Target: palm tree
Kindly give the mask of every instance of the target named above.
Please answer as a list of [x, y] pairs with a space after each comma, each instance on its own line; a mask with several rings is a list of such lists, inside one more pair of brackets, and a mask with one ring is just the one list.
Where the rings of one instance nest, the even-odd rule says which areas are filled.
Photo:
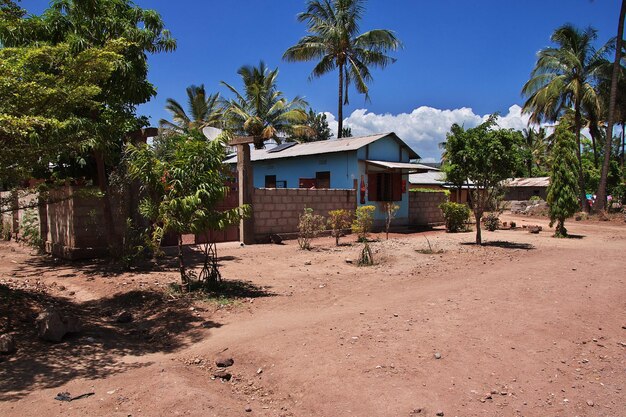
[[618, 31], [615, 43], [615, 60], [613, 64], [613, 71], [612, 75], [606, 136], [605, 153], [601, 173], [601, 177], [597, 193], [598, 209], [604, 211], [606, 200], [606, 189], [609, 166], [611, 149], [611, 145], [613, 134], [613, 126], [616, 103], [617, 99], [618, 83], [618, 76], [620, 71], [623, 40], [624, 27], [626, 11], [626, 0], [622, 0], [618, 24]]
[[604, 61], [604, 49], [596, 51], [592, 44], [597, 37], [596, 30], [590, 28], [580, 31], [569, 23], [555, 30], [551, 37], [552, 42], [556, 43], [558, 47], [550, 47], [540, 50], [535, 67], [531, 73], [531, 79], [523, 86], [522, 94], [528, 98], [522, 110], [526, 113], [531, 113], [530, 122], [535, 123], [546, 121], [555, 121], [569, 109], [574, 109], [574, 131], [576, 135], [577, 147], [577, 156], [579, 163], [579, 183], [583, 210], [587, 210], [584, 181], [581, 160], [580, 137], [583, 124], [583, 108], [594, 108], [596, 114], [600, 114], [600, 100], [594, 85], [595, 78]]
[[204, 85], [197, 86], [191, 85], [186, 89], [188, 101], [188, 114], [180, 103], [174, 99], [170, 98], [166, 100], [166, 108], [172, 115], [173, 121], [161, 119], [159, 123], [161, 127], [166, 131], [177, 133], [184, 133], [194, 129], [201, 130], [207, 127], [220, 127], [222, 122], [223, 110], [220, 104], [220, 97], [219, 93], [206, 95]]
[[394, 51], [400, 48], [401, 44], [392, 31], [381, 29], [373, 30], [360, 34], [358, 23], [364, 11], [364, 0], [310, 0], [307, 4], [307, 10], [298, 15], [298, 20], [307, 24], [309, 34], [300, 39], [297, 44], [287, 49], [283, 56], [285, 60], [292, 62], [318, 60], [309, 79], [322, 76], [338, 67], [339, 72], [338, 101], [338, 138], [343, 137], [343, 104], [349, 104], [348, 88], [353, 81], [359, 93], [365, 94], [366, 99], [369, 99], [367, 83], [372, 82], [369, 66], [383, 68], [396, 60], [387, 55], [387, 51]]
[[528, 177], [532, 177], [533, 175], [532, 170], [533, 164], [539, 166], [544, 162], [547, 145], [546, 132], [545, 128], [541, 127], [537, 130], [531, 127], [523, 129], [522, 133], [524, 139], [523, 144], [523, 148], [526, 154], [525, 156], [525, 160]]
[[242, 66], [238, 71], [244, 85], [244, 92], [240, 93], [237, 89], [222, 80], [222, 82], [236, 97], [226, 102], [227, 109], [225, 113], [227, 125], [236, 132], [249, 135], [255, 137], [255, 148], [259, 149], [263, 148], [265, 140], [272, 139], [279, 143], [283, 142], [281, 136], [288, 135], [309, 133], [310, 129], [306, 124], [307, 116], [305, 109], [308, 104], [304, 99], [298, 96], [289, 101], [283, 97], [283, 93], [277, 89], [276, 80], [279, 69], [269, 70], [262, 60], [258, 67]]

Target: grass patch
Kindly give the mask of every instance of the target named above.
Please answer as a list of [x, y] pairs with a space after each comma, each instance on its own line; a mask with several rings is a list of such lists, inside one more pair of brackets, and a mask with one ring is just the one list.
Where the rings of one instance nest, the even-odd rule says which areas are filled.
[[443, 249], [434, 249], [427, 237], [425, 237], [428, 247], [429, 248], [416, 249], [415, 251], [422, 254], [429, 254], [427, 255], [436, 254], [441, 254], [445, 252]]

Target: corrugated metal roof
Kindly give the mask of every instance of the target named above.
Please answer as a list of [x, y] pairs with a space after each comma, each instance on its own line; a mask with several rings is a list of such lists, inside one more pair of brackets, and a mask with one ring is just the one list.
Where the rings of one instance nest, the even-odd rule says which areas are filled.
[[409, 174], [409, 183], [417, 185], [439, 185], [443, 186], [445, 183], [445, 173], [438, 171], [431, 170], [423, 173]]
[[[256, 161], [286, 158], [348, 151], [354, 151], [380, 139], [390, 136], [408, 148], [410, 158], [414, 159], [420, 157], [411, 148], [394, 133], [390, 132], [381, 134], [357, 137], [352, 137], [339, 139], [335, 139], [297, 144], [281, 151], [273, 153], [266, 149], [251, 149], [251, 160]], [[226, 160], [227, 163], [233, 163], [237, 161], [236, 154]]]
[[427, 171], [433, 168], [420, 164], [414, 163], [392, 162], [388, 161], [366, 160], [365, 162], [381, 167], [385, 168], [406, 170], [413, 171]]
[[510, 187], [548, 187], [550, 182], [550, 177], [530, 177], [526, 178], [522, 177], [520, 178], [512, 178], [505, 181], [505, 186]]

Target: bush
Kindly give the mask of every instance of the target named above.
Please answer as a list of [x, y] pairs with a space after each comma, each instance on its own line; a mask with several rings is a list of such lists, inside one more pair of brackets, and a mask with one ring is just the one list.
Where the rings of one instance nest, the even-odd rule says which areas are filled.
[[352, 231], [358, 235], [358, 241], [366, 241], [369, 234], [373, 225], [374, 214], [375, 210], [375, 206], [368, 205], [357, 207], [355, 214], [355, 218], [352, 224]]
[[542, 201], [542, 198], [540, 196], [534, 195], [529, 198], [529, 201], [534, 202], [538, 201]]
[[327, 220], [327, 224], [331, 231], [331, 235], [335, 238], [337, 247], [339, 244], [339, 239], [345, 229], [349, 228], [351, 224], [351, 215], [350, 211], [343, 209], [335, 210], [329, 211], [329, 216]]
[[313, 209], [309, 208], [304, 208], [304, 212], [299, 217], [299, 221], [298, 228], [299, 232], [298, 237], [298, 242], [301, 249], [309, 250], [311, 248], [310, 241], [325, 229], [325, 221], [324, 216], [313, 214]]
[[20, 234], [27, 245], [39, 250], [43, 250], [44, 242], [40, 232], [39, 216], [37, 210], [32, 208], [25, 210], [20, 223]]
[[438, 207], [442, 210], [445, 222], [447, 232], [453, 233], [466, 230], [467, 226], [466, 224], [470, 217], [471, 211], [467, 205], [453, 202], [444, 202]]
[[489, 213], [488, 215], [484, 217], [483, 221], [483, 225], [484, 223], [486, 229], [490, 231], [494, 231], [498, 229], [499, 223], [499, 218], [497, 214], [495, 213]]

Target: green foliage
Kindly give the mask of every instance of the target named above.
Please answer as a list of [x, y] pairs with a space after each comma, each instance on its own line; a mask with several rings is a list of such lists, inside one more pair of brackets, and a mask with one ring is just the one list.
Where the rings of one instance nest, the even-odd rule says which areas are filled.
[[391, 223], [400, 207], [400, 206], [392, 202], [384, 202], [380, 205], [382, 206], [382, 210], [385, 214], [385, 225], [386, 239], [388, 240], [389, 231]]
[[308, 104], [303, 98], [297, 96], [289, 102], [277, 88], [278, 68], [270, 71], [262, 60], [258, 67], [243, 66], [237, 71], [243, 80], [244, 89], [243, 94], [226, 82], [222, 82], [236, 97], [227, 102], [225, 114], [227, 127], [237, 133], [256, 137], [254, 145], [258, 149], [263, 148], [263, 141], [273, 139], [278, 143], [282, 141], [278, 133], [284, 133], [290, 136], [301, 136], [311, 133], [311, 129], [306, 125], [307, 117], [305, 109]]
[[333, 136], [329, 127], [326, 114], [324, 113], [315, 113], [310, 107], [305, 124], [305, 125], [309, 127], [309, 131], [295, 139], [299, 142], [310, 142], [328, 140]]
[[344, 230], [350, 227], [351, 223], [351, 218], [352, 216], [350, 211], [343, 209], [333, 210], [328, 212], [327, 226], [331, 231], [331, 235], [335, 238], [337, 247], [339, 244], [339, 237], [343, 234]]
[[26, 244], [38, 250], [43, 250], [44, 240], [41, 234], [39, 217], [37, 209], [33, 208], [29, 208], [24, 210], [22, 217], [20, 220], [19, 233]]
[[[127, 133], [145, 125], [146, 119], [136, 116], [136, 106], [146, 102], [157, 93], [154, 86], [148, 82], [147, 54], [174, 50], [176, 45], [156, 11], [140, 9], [129, 0], [52, 0], [48, 9], [40, 16], [13, 11], [10, 18], [0, 18], [0, 42], [5, 48], [0, 51], [0, 145], [11, 150], [8, 154], [20, 159], [12, 163], [20, 169], [15, 177], [29, 177], [34, 166], [47, 171], [50, 162], [56, 164], [88, 165], [94, 173], [95, 165], [88, 164], [93, 150], [97, 150], [109, 164], [118, 162]], [[6, 168], [5, 161], [0, 159], [0, 171]]]
[[496, 204], [496, 199], [501, 191], [501, 182], [510, 177], [520, 168], [523, 155], [520, 148], [522, 140], [521, 132], [510, 129], [499, 129], [497, 125], [497, 114], [489, 117], [487, 121], [476, 127], [466, 130], [462, 127], [455, 124], [451, 127], [451, 131], [447, 136], [445, 148], [446, 160], [443, 169], [449, 182], [460, 185], [469, 180], [475, 184], [470, 190], [472, 197], [472, 207], [477, 224], [476, 231], [476, 243], [481, 244], [482, 240], [480, 223], [483, 213]]
[[364, 0], [308, 0], [306, 11], [298, 14], [298, 20], [307, 25], [307, 35], [300, 39], [297, 44], [287, 49], [283, 56], [285, 60], [292, 62], [317, 61], [310, 78], [319, 77], [336, 69], [339, 69], [339, 82], [338, 137], [343, 137], [343, 105], [349, 103], [348, 87], [353, 84], [359, 93], [365, 94], [368, 99], [368, 85], [372, 80], [370, 67], [384, 68], [396, 60], [387, 55], [387, 51], [394, 51], [402, 47], [392, 30], [377, 29], [359, 34], [359, 25], [364, 9]]
[[529, 198], [529, 201], [535, 202], [536, 201], [540, 201], [543, 199], [540, 196], [534, 195]]
[[298, 243], [301, 249], [306, 250], [311, 250], [311, 240], [317, 236], [321, 231], [325, 230], [325, 220], [323, 216], [315, 214], [313, 214], [313, 208], [304, 208], [303, 213], [299, 215], [298, 232]]
[[352, 224], [352, 231], [358, 235], [358, 241], [366, 242], [373, 225], [374, 215], [376, 208], [372, 205], [358, 206], [355, 212], [355, 217]]
[[421, 188], [412, 188], [408, 190], [410, 191], [409, 192], [432, 193], [442, 193], [446, 195], [448, 198], [450, 195], [450, 190], [444, 189]]
[[486, 229], [490, 231], [494, 231], [498, 229], [499, 223], [500, 222], [498, 214], [492, 212], [485, 216], [484, 223]]
[[[165, 233], [172, 232], [179, 235], [188, 233], [195, 234], [210, 230], [221, 230], [240, 221], [241, 217], [248, 216], [250, 209], [247, 205], [223, 211], [216, 210], [216, 205], [225, 198], [229, 190], [225, 183], [228, 176], [228, 167], [223, 164], [228, 135], [224, 134], [212, 141], [208, 141], [200, 131], [192, 130], [188, 134], [172, 135], [168, 150], [163, 152], [163, 157], [159, 158], [152, 147], [145, 145], [128, 145], [126, 157], [129, 177], [140, 181], [146, 197], [140, 202], [140, 213], [155, 225], [152, 234], [153, 239], [158, 243]], [[189, 285], [181, 253], [181, 279], [184, 285]]]
[[186, 89], [188, 106], [188, 114], [184, 109], [182, 105], [174, 99], [168, 97], [166, 108], [172, 115], [173, 121], [161, 119], [159, 123], [162, 128], [168, 132], [184, 133], [194, 129], [201, 130], [206, 127], [221, 127], [224, 110], [220, 102], [220, 97], [219, 93], [207, 95], [203, 84], [199, 86], [192, 85]]
[[346, 138], [353, 137], [352, 131], [350, 127], [348, 126], [343, 126], [341, 130], [341, 138]]
[[555, 222], [557, 223], [555, 236], [567, 236], [567, 231], [564, 226], [565, 219], [571, 217], [578, 211], [579, 205], [577, 196], [579, 189], [576, 174], [578, 171], [578, 162], [576, 158], [576, 144], [574, 134], [571, 132], [569, 122], [562, 120], [557, 127], [555, 133], [555, 141], [552, 156], [550, 176], [550, 184], [548, 188], [547, 202], [549, 206], [550, 228]]
[[127, 217], [125, 231], [122, 242], [121, 251], [117, 257], [121, 262], [123, 267], [128, 270], [139, 261], [145, 259], [149, 254], [153, 252], [153, 246], [149, 231], [135, 225], [131, 219]]
[[442, 211], [445, 220], [446, 230], [447, 232], [454, 233], [461, 231], [465, 231], [467, 228], [467, 223], [469, 219], [471, 211], [467, 205], [453, 202], [445, 202], [439, 205], [439, 207]]

